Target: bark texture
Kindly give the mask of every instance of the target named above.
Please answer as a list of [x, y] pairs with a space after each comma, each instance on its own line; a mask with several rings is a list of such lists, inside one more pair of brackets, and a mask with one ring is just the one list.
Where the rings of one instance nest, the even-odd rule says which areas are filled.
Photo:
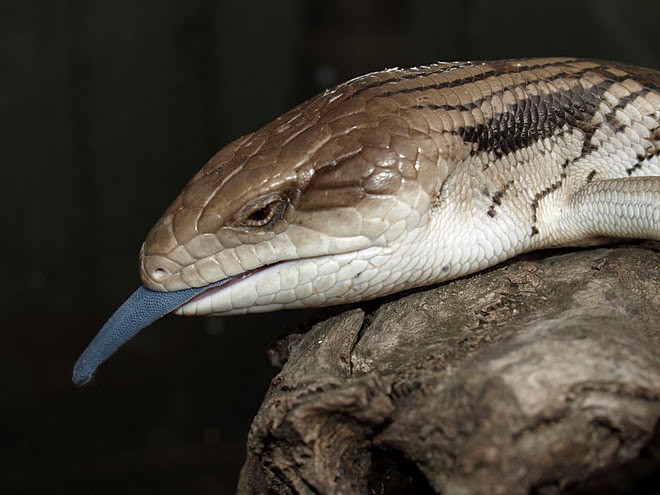
[[271, 352], [275, 360], [285, 364], [272, 383], [252, 426], [248, 442], [248, 456], [239, 481], [239, 494], [368, 494], [407, 493], [482, 494], [627, 493], [643, 480], [648, 483], [660, 469], [660, 292], [660, 244], [650, 242], [639, 245], [568, 252], [548, 252], [522, 257], [488, 271], [432, 288], [347, 310], [317, 324], [304, 334], [291, 335]]

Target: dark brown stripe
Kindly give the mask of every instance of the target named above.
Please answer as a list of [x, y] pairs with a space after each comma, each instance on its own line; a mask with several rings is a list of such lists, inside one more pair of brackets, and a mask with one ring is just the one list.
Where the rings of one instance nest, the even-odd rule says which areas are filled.
[[556, 134], [558, 130], [567, 125], [571, 128], [579, 128], [584, 134], [585, 147], [589, 143], [596, 129], [591, 123], [598, 110], [598, 105], [603, 92], [607, 89], [605, 84], [592, 88], [593, 92], [584, 90], [580, 84], [574, 84], [570, 90], [561, 89], [556, 92], [531, 95], [508, 106], [506, 112], [497, 114], [480, 124], [459, 128], [453, 131], [465, 141], [476, 144], [476, 152], [493, 152], [499, 157], [528, 146], [538, 141]]
[[504, 186], [499, 190], [492, 194], [491, 199], [491, 203], [486, 212], [490, 218], [494, 218], [497, 213], [495, 209], [497, 206], [501, 206], [502, 202], [502, 199], [509, 188], [513, 185], [514, 181], [510, 181]]
[[388, 84], [408, 80], [413, 80], [418, 78], [440, 74], [453, 70], [458, 70], [473, 67], [480, 67], [484, 69], [484, 73], [453, 81], [449, 81], [442, 83], [435, 83], [428, 86], [424, 85], [414, 88], [405, 88], [386, 92], [372, 96], [377, 97], [386, 97], [420, 91], [431, 90], [439, 90], [464, 84], [483, 80], [492, 77], [507, 73], [515, 73], [526, 72], [556, 66], [568, 64], [572, 60], [555, 60], [542, 64], [538, 64], [527, 66], [519, 66], [513, 65], [513, 61], [475, 62], [459, 65], [452, 65], [444, 66], [438, 69], [422, 71], [421, 69], [413, 73], [394, 76], [390, 78], [368, 84], [359, 88], [347, 97], [349, 98], [357, 96], [371, 89], [381, 87]]
[[640, 169], [646, 164], [648, 164], [648, 160], [656, 156], [660, 156], [660, 150], [656, 150], [658, 149], [646, 153], [646, 155], [637, 155], [637, 162], [631, 167], [625, 170], [629, 176], [636, 170]]
[[567, 176], [566, 170], [571, 162], [567, 159], [562, 165], [562, 171], [559, 176], [559, 180], [553, 183], [535, 195], [530, 206], [532, 210], [532, 220], [533, 224], [531, 230], [531, 237], [540, 233], [536, 225], [537, 219], [537, 212], [540, 201], [551, 193], [559, 189], [563, 185], [563, 181]]
[[626, 128], [626, 125], [621, 122], [616, 115], [617, 110], [625, 110], [625, 107], [639, 97], [644, 97], [653, 91], [645, 86], [640, 91], [632, 92], [627, 96], [619, 99], [619, 103], [612, 107], [611, 111], [606, 114], [605, 118], [607, 122], [613, 129], [617, 133]]
[[[622, 109], [639, 96], [643, 96], [649, 93], [648, 88], [644, 88], [635, 92], [631, 92], [628, 96], [620, 98], [618, 104], [611, 107], [607, 113], [603, 117], [603, 121], [597, 126], [588, 124], [581, 128], [585, 135], [581, 154], [579, 159], [588, 156], [594, 151], [598, 149], [598, 146], [594, 145], [591, 141], [595, 132], [606, 125], [610, 125], [614, 118], [617, 120], [615, 114], [617, 110]], [[592, 88], [595, 92], [598, 99], [597, 105], [602, 100], [602, 97], [605, 92], [610, 89], [613, 84], [622, 82], [622, 78], [617, 78], [617, 81], [606, 80]], [[619, 124], [614, 128], [616, 132], [621, 132], [627, 126], [619, 122]], [[630, 77], [624, 79], [631, 79]], [[636, 80], [634, 77], [632, 80]]]

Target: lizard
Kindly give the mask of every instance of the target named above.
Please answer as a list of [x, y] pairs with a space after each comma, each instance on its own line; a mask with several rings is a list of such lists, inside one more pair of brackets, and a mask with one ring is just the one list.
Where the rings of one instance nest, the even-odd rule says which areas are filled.
[[228, 315], [350, 303], [450, 280], [491, 267], [518, 254], [544, 248], [596, 245], [616, 239], [660, 239], [660, 71], [624, 64], [566, 57], [441, 63], [406, 69], [390, 69], [361, 76], [334, 87], [305, 102], [255, 132], [239, 138], [219, 151], [189, 182], [148, 234], [138, 256], [142, 286], [115, 312], [74, 365], [73, 382], [81, 386], [90, 380], [97, 367], [134, 335], [163, 315]]

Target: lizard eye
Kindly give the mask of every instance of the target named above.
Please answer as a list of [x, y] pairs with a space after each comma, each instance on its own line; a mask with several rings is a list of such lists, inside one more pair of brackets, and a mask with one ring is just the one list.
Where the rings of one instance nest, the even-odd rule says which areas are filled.
[[240, 226], [251, 228], [258, 228], [269, 227], [278, 221], [283, 215], [287, 202], [279, 196], [275, 195], [269, 195], [252, 201], [245, 205], [238, 214], [236, 223]]

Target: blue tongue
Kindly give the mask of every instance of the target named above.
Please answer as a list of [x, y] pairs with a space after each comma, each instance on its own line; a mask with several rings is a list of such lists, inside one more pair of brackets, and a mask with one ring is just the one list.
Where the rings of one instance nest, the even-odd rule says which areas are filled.
[[150, 290], [143, 286], [139, 287], [117, 310], [104, 325], [76, 362], [73, 371], [73, 383], [79, 387], [89, 382], [97, 368], [124, 344], [142, 330], [161, 317], [171, 312], [201, 293], [211, 288], [227, 283], [230, 278], [199, 288], [194, 288], [171, 292], [159, 292]]

